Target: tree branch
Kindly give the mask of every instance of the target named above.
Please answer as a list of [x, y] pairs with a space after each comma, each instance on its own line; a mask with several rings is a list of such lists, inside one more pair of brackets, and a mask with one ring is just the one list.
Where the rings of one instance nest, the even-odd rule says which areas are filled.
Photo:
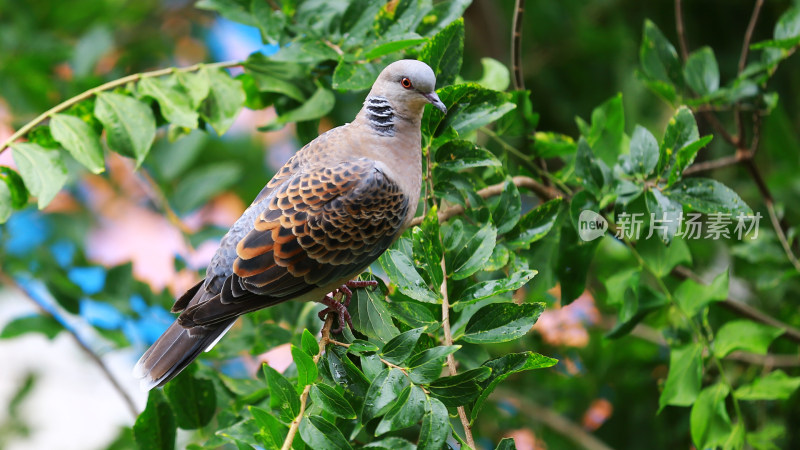
[[517, 393], [502, 387], [496, 389], [489, 397], [495, 401], [499, 399], [508, 400], [517, 404], [524, 417], [529, 417], [542, 423], [549, 428], [572, 441], [580, 447], [589, 450], [612, 450], [610, 447], [578, 425], [562, 415], [552, 410], [527, 399]]
[[13, 278], [0, 271], [0, 283], [13, 287], [17, 290], [26, 298], [35, 304], [41, 314], [51, 317], [61, 323], [64, 328], [81, 349], [94, 363], [102, 372], [107, 379], [122, 398], [134, 419], [138, 416], [138, 411], [133, 401], [112, 373], [100, 356], [95, 353], [77, 334], [73, 328], [64, 324], [49, 311], [33, 296]]
[[[295, 436], [298, 430], [305, 411], [307, 399], [309, 395], [311, 384], [306, 385], [300, 397], [300, 410], [298, 414], [292, 421], [289, 430], [282, 446], [280, 450], [290, 450]], [[321, 356], [325, 350], [326, 345], [331, 342], [330, 335], [330, 331], [333, 321], [333, 314], [328, 314], [322, 329], [318, 349], [318, 353], [313, 357], [314, 365], [318, 363]]]
[[523, 20], [525, 4], [525, 0], [516, 0], [513, 18], [513, 22], [511, 42], [511, 52], [512, 70], [514, 75], [513, 80], [513, 85], [515, 90], [525, 90], [522, 68], [521, 65], [521, 53], [522, 31]]
[[682, 0], [675, 0], [674, 4], [675, 8], [675, 12], [676, 30], [678, 38], [679, 45], [681, 57], [684, 62], [688, 59], [688, 48], [683, 19], [682, 8]]
[[[447, 271], [444, 257], [442, 257], [440, 264], [444, 275], [442, 283], [440, 287], [440, 292], [442, 296], [442, 324], [444, 336], [444, 344], [448, 346], [453, 345], [453, 342], [449, 318], [449, 301], [447, 283]], [[464, 429], [467, 444], [473, 449], [477, 449], [472, 434], [470, 423], [463, 406], [459, 406], [457, 409], [460, 420]], [[457, 370], [454, 357], [451, 352], [447, 357], [447, 365], [451, 376], [457, 375]]]
[[4, 152], [6, 149], [18, 139], [23, 137], [36, 126], [48, 119], [53, 115], [65, 110], [71, 106], [89, 98], [101, 92], [121, 86], [131, 82], [135, 82], [145, 78], [152, 78], [167, 75], [178, 72], [190, 72], [199, 70], [205, 67], [210, 68], [222, 68], [233, 67], [242, 65], [242, 61], [228, 61], [208, 64], [202, 63], [183, 68], [178, 68], [172, 67], [148, 72], [138, 73], [114, 80], [88, 90], [53, 107], [22, 127], [0, 145], [0, 153]]

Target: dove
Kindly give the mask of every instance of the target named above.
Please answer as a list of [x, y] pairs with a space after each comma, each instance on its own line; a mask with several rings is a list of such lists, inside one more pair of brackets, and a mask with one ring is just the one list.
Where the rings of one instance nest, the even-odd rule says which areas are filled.
[[[340, 328], [352, 324], [347, 308], [353, 288], [375, 285], [374, 281], [348, 281], [362, 272], [389, 247], [409, 225], [416, 212], [421, 188], [421, 121], [425, 105], [430, 103], [446, 115], [447, 109], [435, 92], [435, 74], [427, 64], [414, 60], [401, 60], [388, 65], [377, 78], [353, 122], [331, 129], [306, 145], [286, 162], [224, 236], [207, 269], [205, 278], [176, 300], [172, 310], [178, 317], [140, 359], [133, 370], [144, 391], [163, 385], [175, 377], [202, 352], [210, 350], [243, 314], [291, 300], [321, 302], [328, 307], [319, 313], [321, 319], [336, 313]], [[334, 300], [337, 293], [342, 293], [343, 301]]]

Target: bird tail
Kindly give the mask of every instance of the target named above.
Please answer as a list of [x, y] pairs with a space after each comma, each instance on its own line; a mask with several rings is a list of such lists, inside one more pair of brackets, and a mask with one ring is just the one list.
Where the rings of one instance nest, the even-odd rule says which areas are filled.
[[143, 391], [148, 391], [155, 387], [162, 386], [176, 376], [204, 351], [209, 351], [235, 323], [235, 319], [205, 327], [184, 328], [176, 320], [144, 354], [137, 363], [133, 370], [133, 375], [141, 379], [140, 386]]

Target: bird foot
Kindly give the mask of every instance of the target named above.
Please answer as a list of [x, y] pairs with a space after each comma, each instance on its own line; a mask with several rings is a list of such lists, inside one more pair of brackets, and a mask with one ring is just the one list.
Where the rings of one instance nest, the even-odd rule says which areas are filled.
[[[339, 333], [343, 330], [345, 323], [349, 326], [351, 330], [354, 329], [348, 308], [352, 298], [353, 293], [351, 289], [365, 288], [370, 287], [374, 288], [378, 286], [377, 281], [371, 280], [350, 280], [323, 298], [320, 302], [328, 307], [319, 312], [318, 317], [324, 321], [328, 315], [334, 313], [338, 315], [339, 326], [331, 330], [334, 333]], [[335, 296], [341, 293], [342, 301], [336, 301]]]

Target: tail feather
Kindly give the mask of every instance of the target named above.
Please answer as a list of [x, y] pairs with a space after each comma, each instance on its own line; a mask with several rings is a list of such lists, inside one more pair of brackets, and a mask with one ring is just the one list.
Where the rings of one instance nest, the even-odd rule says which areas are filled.
[[189, 329], [183, 327], [176, 322], [171, 325], [167, 330], [138, 361], [133, 371], [134, 376], [141, 379], [140, 384], [141, 389], [146, 391], [158, 386], [162, 386], [176, 376], [195, 359], [203, 351], [209, 349], [231, 328], [235, 321], [235, 319], [226, 322], [220, 323], [210, 328], [200, 327]]

